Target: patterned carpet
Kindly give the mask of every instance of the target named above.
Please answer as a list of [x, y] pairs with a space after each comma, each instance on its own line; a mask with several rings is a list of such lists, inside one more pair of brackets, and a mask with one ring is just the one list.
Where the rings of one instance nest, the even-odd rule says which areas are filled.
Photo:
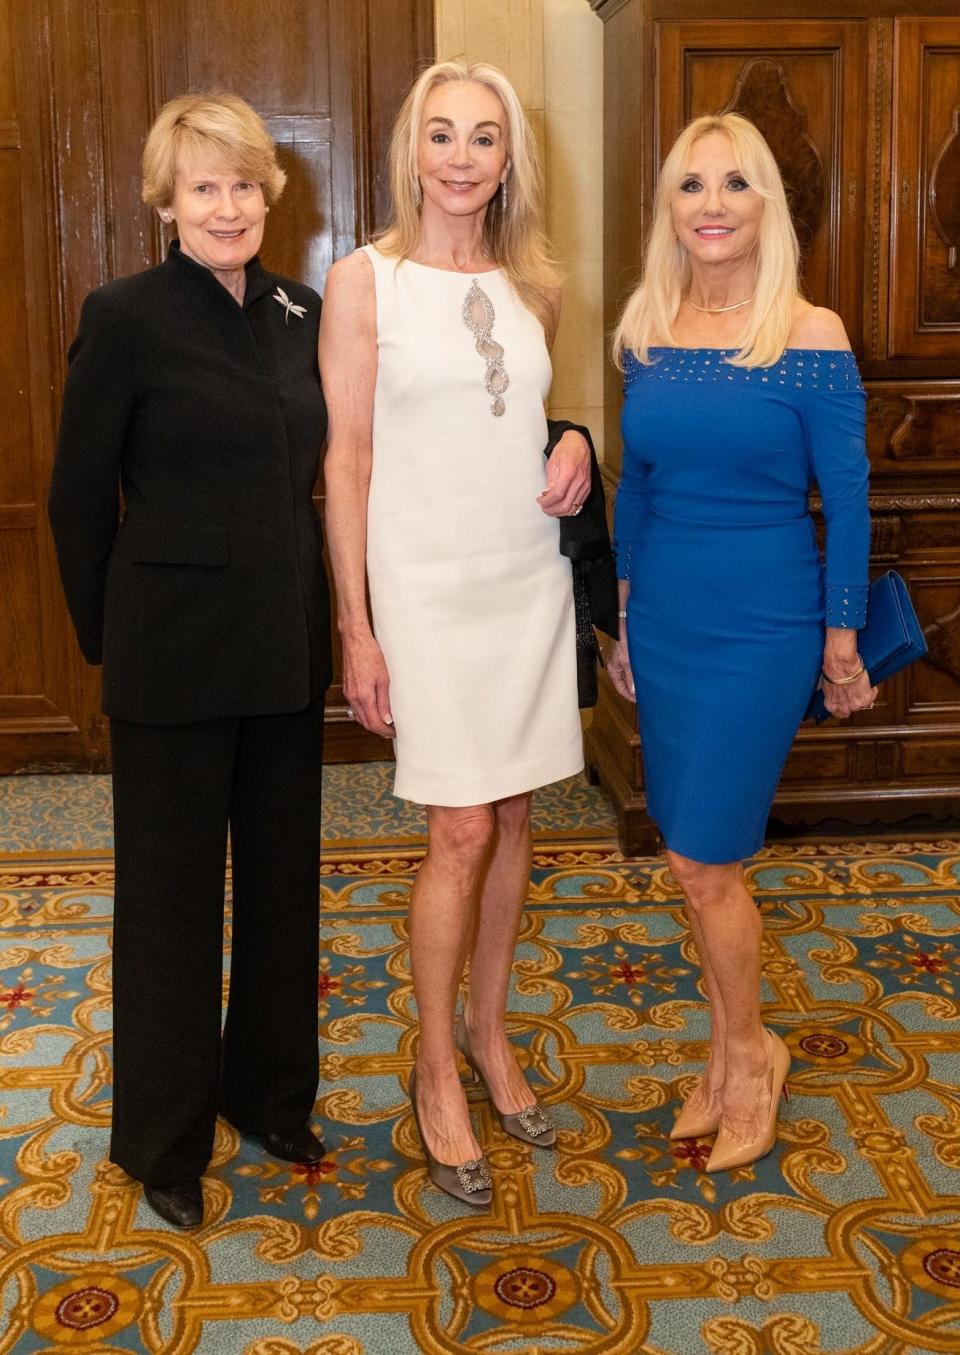
[[767, 849], [749, 867], [766, 920], [765, 987], [768, 1019], [794, 1051], [791, 1094], [776, 1152], [755, 1167], [715, 1178], [704, 1173], [707, 1142], [669, 1143], [667, 1129], [704, 1056], [705, 1016], [676, 890], [660, 861], [624, 862], [614, 848], [611, 813], [600, 793], [579, 780], [539, 798], [534, 876], [511, 996], [514, 1038], [561, 1131], [557, 1153], [532, 1150], [503, 1135], [483, 1098], [475, 1100], [476, 1120], [496, 1177], [496, 1205], [490, 1215], [471, 1215], [428, 1183], [405, 1092], [413, 1051], [413, 1010], [406, 943], [405, 896], [422, 851], [419, 820], [389, 797], [386, 767], [330, 769], [323, 894], [328, 944], [318, 997], [324, 1072], [318, 1108], [327, 1126], [328, 1157], [314, 1170], [281, 1165], [221, 1124], [206, 1188], [208, 1224], [195, 1236], [168, 1229], [143, 1206], [138, 1188], [105, 1160], [110, 1091], [110, 846], [108, 785], [102, 777], [0, 779], [0, 1352], [322, 1355], [560, 1355], [879, 1355], [960, 1349], [960, 951], [960, 841]]

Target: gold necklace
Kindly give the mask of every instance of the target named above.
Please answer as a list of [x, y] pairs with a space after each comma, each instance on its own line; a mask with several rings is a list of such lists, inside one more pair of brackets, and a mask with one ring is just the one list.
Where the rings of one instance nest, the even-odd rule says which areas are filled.
[[700, 306], [695, 303], [688, 296], [684, 299], [696, 310], [703, 313], [716, 314], [732, 311], [743, 307], [754, 299], [755, 293], [751, 296], [737, 303], [722, 307], [712, 308]]

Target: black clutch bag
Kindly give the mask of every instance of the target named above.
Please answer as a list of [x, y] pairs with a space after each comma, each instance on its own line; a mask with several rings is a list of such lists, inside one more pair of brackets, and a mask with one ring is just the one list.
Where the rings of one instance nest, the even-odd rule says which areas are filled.
[[[894, 571], [888, 571], [869, 586], [866, 620], [858, 638], [858, 650], [871, 681], [875, 686], [927, 653], [927, 646], [904, 580]], [[804, 718], [813, 718], [819, 725], [831, 717], [824, 704], [822, 688], [817, 685]]]

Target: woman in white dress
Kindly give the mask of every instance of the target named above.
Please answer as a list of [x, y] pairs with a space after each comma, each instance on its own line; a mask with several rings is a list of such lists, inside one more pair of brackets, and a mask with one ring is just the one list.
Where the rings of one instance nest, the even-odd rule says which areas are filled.
[[[432, 1180], [467, 1204], [488, 1205], [493, 1194], [486, 1159], [474, 1133], [457, 1068], [457, 1045], [482, 1079], [505, 1131], [533, 1145], [550, 1147], [557, 1137], [519, 1068], [506, 1034], [505, 1011], [511, 966], [530, 873], [530, 792], [582, 769], [570, 561], [559, 554], [559, 516], [578, 513], [591, 488], [586, 440], [569, 430], [546, 462], [547, 424], [543, 405], [552, 378], [548, 350], [559, 316], [559, 290], [542, 231], [541, 183], [535, 144], [515, 91], [496, 68], [447, 61], [424, 71], [408, 94], [394, 127], [390, 161], [393, 219], [378, 240], [335, 264], [327, 279], [320, 346], [321, 369], [331, 426], [325, 468], [327, 534], [336, 581], [346, 696], [358, 721], [396, 743], [396, 794], [428, 806], [429, 845], [413, 889], [410, 920], [411, 964], [420, 1023], [416, 1071], [409, 1088]], [[454, 1031], [455, 999], [469, 955], [469, 994]]]

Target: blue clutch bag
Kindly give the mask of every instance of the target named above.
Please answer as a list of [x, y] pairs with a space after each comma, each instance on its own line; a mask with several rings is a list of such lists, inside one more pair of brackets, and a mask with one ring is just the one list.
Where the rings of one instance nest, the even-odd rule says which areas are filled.
[[[866, 622], [858, 637], [858, 651], [872, 682], [875, 686], [927, 653], [927, 645], [903, 578], [894, 571], [889, 571], [873, 581], [868, 590]], [[831, 717], [824, 704], [822, 688], [817, 686], [804, 717], [822, 723]]]

